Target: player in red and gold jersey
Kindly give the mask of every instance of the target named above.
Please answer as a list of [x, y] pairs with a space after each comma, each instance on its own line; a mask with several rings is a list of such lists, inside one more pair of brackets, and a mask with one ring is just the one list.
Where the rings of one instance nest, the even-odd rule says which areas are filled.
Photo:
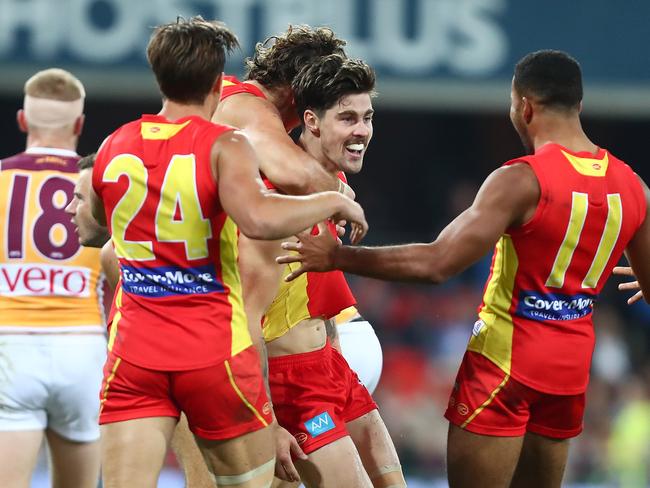
[[120, 264], [121, 291], [109, 338], [109, 357], [105, 366], [100, 419], [102, 426], [102, 467], [105, 486], [155, 486], [168, 444], [181, 409], [184, 413], [218, 485], [259, 488], [270, 484], [274, 466], [271, 425], [273, 410], [267, 399], [257, 353], [252, 344], [243, 307], [238, 266], [238, 230], [255, 239], [279, 239], [333, 216], [349, 218], [355, 223], [353, 234], [361, 238], [367, 229], [362, 210], [353, 200], [333, 191], [302, 197], [288, 197], [266, 192], [259, 179], [257, 160], [245, 136], [231, 127], [208, 122], [219, 102], [225, 53], [237, 44], [236, 38], [222, 25], [198, 17], [156, 27], [146, 52], [163, 96], [162, 112], [125, 124], [106, 139], [99, 151], [93, 173], [93, 213], [100, 223], [107, 222]]
[[83, 125], [84, 87], [69, 71], [49, 69], [37, 73], [26, 82], [24, 104], [18, 115], [19, 128], [27, 134], [27, 151], [0, 161], [0, 322], [0, 458], [0, 487], [28, 486], [43, 438], [47, 440], [52, 457], [52, 477], [62, 486], [96, 487], [99, 475], [99, 429], [97, 425], [98, 397], [106, 344], [103, 325], [99, 251], [82, 247], [65, 207], [71, 201], [80, 177], [77, 165], [79, 157], [75, 150]]
[[[368, 391], [339, 352], [333, 348], [327, 333], [328, 327], [335, 329], [332, 318], [354, 303], [351, 294], [344, 295], [347, 285], [341, 272], [308, 273], [289, 283], [283, 282], [279, 292], [266, 312], [263, 322], [263, 331], [269, 356], [269, 382], [276, 415], [279, 423], [294, 435], [309, 458], [295, 463], [306, 486], [336, 487], [341, 486], [394, 487], [405, 486], [398, 458], [388, 432]], [[333, 174], [357, 173], [361, 170], [365, 153], [373, 133], [372, 121], [373, 111], [371, 100], [375, 84], [374, 71], [362, 61], [351, 60], [337, 53], [315, 60], [300, 71], [292, 85], [299, 114], [302, 114], [302, 131], [298, 144], [310, 155], [318, 160], [325, 170]], [[320, 230], [336, 237], [335, 225], [330, 222], [319, 225]], [[291, 272], [290, 266], [283, 274]]]
[[582, 87], [580, 67], [574, 59], [560, 51], [541, 51], [525, 56], [516, 66], [512, 86], [511, 120], [530, 155], [511, 160], [487, 177], [472, 206], [446, 227], [434, 242], [381, 248], [342, 247], [325, 233], [315, 237], [304, 236], [300, 244], [286, 243], [284, 248], [300, 252], [299, 256], [285, 256], [279, 261], [304, 263], [290, 278], [306, 271], [337, 269], [383, 279], [441, 282], [466, 268], [496, 245], [491, 270], [472, 335], [452, 393], [446, 416], [450, 421], [448, 445], [448, 474], [451, 487], [484, 485], [496, 487], [521, 486], [560, 487], [568, 452], [568, 439], [580, 434], [594, 337], [591, 311], [616, 262], [626, 250], [644, 292], [650, 292], [650, 220], [647, 215], [650, 190], [625, 163], [587, 139], [580, 122]]

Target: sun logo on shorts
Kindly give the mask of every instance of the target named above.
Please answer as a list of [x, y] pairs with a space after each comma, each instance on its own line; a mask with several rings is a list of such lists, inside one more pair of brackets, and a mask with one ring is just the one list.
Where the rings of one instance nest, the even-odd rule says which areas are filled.
[[467, 405], [463, 403], [458, 403], [457, 407], [456, 407], [459, 414], [463, 416], [465, 416], [469, 413], [469, 409]]
[[302, 444], [307, 440], [308, 436], [306, 433], [299, 433], [294, 436], [299, 444]]
[[271, 407], [269, 402], [266, 402], [263, 406], [262, 411], [264, 414], [265, 415], [269, 415], [271, 411]]

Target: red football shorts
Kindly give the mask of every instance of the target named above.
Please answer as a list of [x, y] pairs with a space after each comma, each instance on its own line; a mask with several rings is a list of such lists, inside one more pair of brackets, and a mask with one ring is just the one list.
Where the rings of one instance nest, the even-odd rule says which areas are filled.
[[272, 414], [260, 368], [259, 357], [255, 348], [251, 346], [235, 356], [219, 364], [200, 369], [183, 371], [162, 371], [143, 368], [123, 360], [110, 352], [104, 368], [104, 378], [100, 394], [101, 402], [99, 423], [103, 424], [148, 417], [179, 417], [180, 411], [186, 414], [191, 431], [202, 438], [216, 440], [232, 438], [261, 429], [272, 422]]
[[582, 431], [585, 402], [585, 394], [571, 395], [556, 395], [544, 393], [522, 384], [505, 373], [490, 360], [478, 353], [467, 351], [461, 364], [451, 395], [445, 416], [451, 423], [476, 434], [496, 436], [521, 436], [529, 432], [552, 438], [563, 439], [577, 436]]
[[306, 455], [349, 434], [345, 424], [378, 408], [366, 388], [361, 384], [357, 376], [340, 353], [331, 347], [329, 340], [323, 349], [312, 352], [269, 358], [269, 381], [275, 414], [279, 424], [290, 432], [297, 440]]

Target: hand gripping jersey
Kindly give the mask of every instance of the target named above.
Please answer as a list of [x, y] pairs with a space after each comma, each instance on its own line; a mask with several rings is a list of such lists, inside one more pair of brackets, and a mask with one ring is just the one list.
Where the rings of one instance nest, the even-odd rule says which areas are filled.
[[200, 368], [219, 363], [239, 353], [252, 344], [243, 309], [238, 268], [238, 229], [221, 207], [217, 188], [210, 165], [211, 148], [218, 137], [233, 128], [213, 124], [199, 117], [191, 116], [171, 122], [161, 116], [145, 115], [140, 119], [122, 126], [105, 141], [98, 154], [93, 174], [93, 187], [105, 206], [107, 220], [120, 265], [121, 293], [116, 301], [117, 308], [110, 331], [109, 343], [114, 354], [142, 367], [161, 370], [183, 370]]
[[[342, 272], [338, 271], [323, 273], [305, 273], [291, 283], [281, 282], [280, 291], [269, 308], [263, 320], [264, 337], [267, 342], [279, 337], [303, 320], [311, 318], [332, 318], [345, 309], [355, 305], [356, 301]], [[261, 98], [265, 98], [264, 94], [254, 85], [241, 82], [232, 76], [225, 76], [223, 81], [221, 99], [242, 93], [250, 94]], [[330, 231], [336, 236], [336, 230], [334, 224], [329, 224]], [[264, 181], [268, 188], [275, 188], [265, 177]], [[339, 177], [346, 182], [344, 173], [340, 173]], [[292, 268], [288, 264], [287, 269]]]
[[636, 176], [628, 166], [603, 149], [594, 156], [588, 153], [573, 153], [556, 144], [546, 144], [534, 155], [515, 159], [504, 164], [527, 163], [535, 173], [541, 189], [540, 199], [534, 217], [523, 226], [509, 229], [497, 243], [479, 314], [468, 348], [485, 356], [518, 381], [543, 392], [562, 395], [583, 393], [587, 386], [594, 341], [592, 314], [593, 307], [604, 284], [628, 243], [645, 218], [646, 207], [644, 194]]
[[59, 149], [33, 147], [22, 153], [0, 161], [0, 268], [0, 333], [102, 332], [103, 328], [99, 250], [81, 247], [70, 215], [65, 212], [65, 208], [73, 197], [74, 187], [78, 177], [77, 162], [80, 158], [74, 151]]
[[[288, 283], [282, 280], [277, 295], [265, 313], [262, 324], [265, 341], [269, 342], [281, 336], [304, 320], [311, 318], [331, 319], [350, 307], [355, 310], [356, 301], [342, 272], [337, 270], [323, 273], [304, 273], [294, 280]], [[300, 267], [299, 263], [287, 264], [283, 276]], [[336, 227], [334, 223], [327, 221], [328, 230], [333, 236], [337, 237]], [[273, 189], [273, 186], [265, 177], [264, 181], [267, 187]], [[341, 172], [338, 177], [345, 182], [345, 175]], [[316, 234], [319, 230], [314, 226], [311, 234]]]

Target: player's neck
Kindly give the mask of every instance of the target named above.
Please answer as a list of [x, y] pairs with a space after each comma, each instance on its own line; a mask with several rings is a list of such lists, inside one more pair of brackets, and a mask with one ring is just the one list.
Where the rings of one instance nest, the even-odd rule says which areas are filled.
[[322, 145], [319, 139], [307, 133], [303, 126], [303, 128], [298, 143], [303, 150], [313, 158], [316, 159], [327, 172], [333, 175], [337, 175], [340, 170], [337, 166], [333, 164], [329, 158], [325, 154], [322, 149]]
[[53, 148], [60, 149], [64, 149], [76, 151], [78, 137], [73, 135], [71, 136], [64, 136], [57, 134], [43, 134], [36, 132], [30, 132], [27, 136], [26, 147], [27, 149], [35, 147]]
[[292, 130], [297, 123], [297, 119], [295, 107], [293, 103], [293, 96], [290, 88], [286, 87], [276, 87], [270, 88], [265, 86], [254, 80], [248, 81], [248, 82], [256, 86], [263, 93], [267, 100], [273, 104], [277, 110], [285, 127], [291, 126]]
[[202, 104], [183, 104], [168, 100], [164, 100], [162, 109], [158, 114], [170, 121], [174, 121], [185, 117], [194, 116], [198, 116], [210, 121], [216, 107], [213, 108], [211, 103], [206, 100], [206, 102]]
[[533, 144], [535, 151], [549, 143], [554, 143], [560, 145], [573, 152], [588, 152], [595, 155], [598, 150], [598, 148], [587, 136], [582, 128], [579, 118], [558, 117], [547, 117], [543, 120], [538, 122], [533, 139]]

